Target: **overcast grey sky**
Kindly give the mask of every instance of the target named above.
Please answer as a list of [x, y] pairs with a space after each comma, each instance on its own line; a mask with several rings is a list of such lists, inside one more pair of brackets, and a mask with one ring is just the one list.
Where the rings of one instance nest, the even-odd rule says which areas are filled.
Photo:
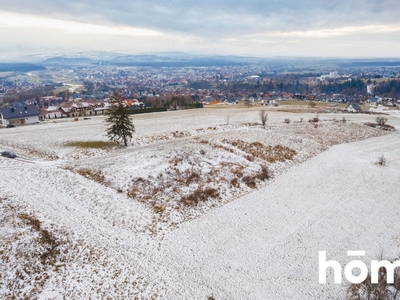
[[133, 53], [168, 51], [178, 51], [209, 54], [223, 54], [246, 55], [263, 57], [284, 56], [353, 57], [400, 57], [400, 24], [398, 0], [342, 0], [247, 0], [243, 1], [233, 0], [168, 0], [164, 1], [138, 0], [79, 0], [0, 0], [0, 53], [4, 56], [11, 53], [16, 55], [54, 52], [87, 51], [121, 51]]

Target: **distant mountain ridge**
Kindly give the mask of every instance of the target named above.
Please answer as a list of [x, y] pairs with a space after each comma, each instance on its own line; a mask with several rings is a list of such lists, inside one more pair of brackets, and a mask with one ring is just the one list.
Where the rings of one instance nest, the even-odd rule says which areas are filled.
[[0, 72], [27, 72], [34, 71], [45, 70], [46, 68], [45, 66], [28, 63], [0, 63]]
[[45, 60], [40, 63], [42, 65], [54, 65], [77, 64], [87, 64], [94, 63], [93, 59], [82, 57], [75, 58], [71, 57], [55, 56], [57, 57], [52, 57]]
[[135, 54], [116, 52], [94, 51], [88, 52], [64, 53], [59, 53], [54, 55], [42, 54], [31, 54], [20, 60], [25, 63], [19, 62], [4, 64], [0, 70], [7, 71], [25, 71], [42, 70], [46, 67], [69, 67], [98, 65], [124, 67], [125, 66], [154, 67], [187, 67], [243, 65], [254, 64], [286, 65], [290, 66], [295, 65], [301, 67], [305, 64], [327, 64], [340, 67], [352, 68], [371, 67], [400, 66], [400, 59], [396, 58], [367, 58], [363, 59], [357, 58], [333, 58], [311, 57], [272, 57], [268, 58], [252, 57], [248, 56], [199, 54], [180, 52], [160, 52]]
[[223, 65], [230, 65], [256, 63], [264, 62], [267, 60], [258, 58], [235, 56], [207, 55], [196, 55], [181, 53], [161, 53], [157, 54], [136, 54], [116, 55], [112, 57], [109, 56], [103, 60], [101, 56], [95, 57], [83, 57], [57, 56], [45, 59], [38, 64], [48, 66], [69, 66], [83, 64], [96, 64], [122, 66], [180, 66]]

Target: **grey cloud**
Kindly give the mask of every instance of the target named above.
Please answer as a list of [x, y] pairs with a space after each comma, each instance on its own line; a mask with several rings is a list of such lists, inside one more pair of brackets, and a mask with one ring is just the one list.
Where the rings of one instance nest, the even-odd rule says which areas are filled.
[[249, 0], [245, 1], [233, 0], [208, 0], [200, 1], [189, 0], [153, 1], [139, 0], [133, 1], [117, 0], [113, 1], [99, 0], [64, 1], [59, 0], [19, 1], [0, 0], [1, 9], [19, 12], [41, 14], [89, 22], [135, 26], [170, 32], [217, 38], [257, 32], [294, 30], [315, 30], [321, 28], [330, 28], [377, 23], [381, 24], [386, 23], [396, 22], [399, 9], [394, 0], [374, 0], [370, 1], [362, 0], [307, 0], [303, 1], [293, 0]]

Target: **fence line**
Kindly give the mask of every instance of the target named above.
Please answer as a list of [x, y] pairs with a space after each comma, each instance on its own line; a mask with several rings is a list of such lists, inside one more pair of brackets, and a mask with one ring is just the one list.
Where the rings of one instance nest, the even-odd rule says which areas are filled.
[[59, 158], [57, 153], [54, 151], [45, 150], [36, 148], [37, 147], [28, 144], [24, 144], [19, 142], [7, 140], [1, 140], [0, 138], [0, 144], [4, 145], [5, 146], [9, 146], [18, 149], [27, 150], [31, 152], [39, 154], [40, 156], [44, 156], [52, 160], [57, 159]]

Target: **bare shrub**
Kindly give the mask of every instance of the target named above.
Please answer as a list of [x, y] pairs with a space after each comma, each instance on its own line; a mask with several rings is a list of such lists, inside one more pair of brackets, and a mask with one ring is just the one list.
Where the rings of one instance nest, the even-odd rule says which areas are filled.
[[269, 179], [273, 177], [272, 176], [267, 166], [261, 166], [261, 171], [253, 175], [249, 175], [242, 177], [242, 179], [243, 183], [244, 183], [251, 188], [254, 189], [256, 188], [256, 180], [264, 181]]
[[[131, 184], [132, 184], [132, 188], [130, 188], [127, 192], [127, 196], [131, 198], [144, 199], [144, 194], [148, 193], [149, 191], [149, 187], [153, 186], [152, 182], [149, 180], [145, 178], [139, 177], [132, 179]], [[157, 188], [155, 185], [153, 188], [153, 192], [156, 192]]]
[[256, 178], [262, 181], [264, 181], [272, 178], [272, 175], [267, 166], [263, 165], [262, 167], [261, 165], [261, 170], [256, 176]]
[[182, 157], [175, 157], [173, 158], [168, 161], [171, 165], [176, 166], [184, 160], [184, 158]]
[[216, 300], [216, 298], [212, 295], [211, 295], [207, 297], [207, 300]]
[[240, 185], [240, 184], [237, 178], [233, 178], [230, 182], [231, 186], [235, 187], [239, 187]]
[[243, 166], [239, 166], [232, 171], [232, 172], [235, 176], [236, 174], [236, 177], [240, 178], [244, 175], [243, 172], [244, 167]]
[[203, 188], [198, 188], [192, 193], [188, 195], [181, 198], [180, 201], [182, 204], [190, 206], [194, 206], [198, 204], [200, 202], [204, 202], [211, 198], [219, 198], [220, 196], [219, 192], [217, 189], [211, 188], [201, 189]]
[[162, 214], [166, 211], [166, 206], [164, 205], [154, 205], [153, 208], [154, 212], [161, 215]]
[[176, 132], [172, 132], [172, 136], [175, 138], [179, 138], [184, 137], [190, 135], [188, 134], [190, 133], [186, 132], [174, 131]]
[[259, 114], [261, 122], [264, 128], [265, 128], [268, 117], [268, 113], [264, 110], [261, 110]]
[[309, 103], [309, 107], [313, 108], [316, 107], [316, 103], [314, 101], [310, 101]]
[[251, 155], [247, 155], [246, 158], [248, 161], [253, 162], [254, 161], [254, 157]]
[[136, 198], [138, 195], [139, 191], [140, 191], [138, 187], [135, 187], [131, 189], [127, 192], [127, 196], [131, 198]]
[[319, 116], [317, 115], [308, 121], [311, 123], [316, 123], [320, 121], [319, 118]]
[[188, 169], [185, 171], [186, 179], [185, 181], [186, 185], [190, 185], [192, 183], [197, 182], [199, 181], [201, 177], [199, 172], [191, 169]]
[[387, 121], [387, 118], [381, 116], [377, 116], [379, 117], [376, 117], [376, 123], [381, 126], [385, 125]]
[[256, 180], [255, 182], [256, 177], [253, 175], [247, 175], [243, 177], [242, 176], [242, 181], [248, 186], [253, 189], [257, 188], [256, 187]]
[[378, 162], [377, 160], [376, 165], [385, 166], [387, 164], [387, 160], [383, 154], [378, 158]]
[[342, 122], [345, 123], [347, 122], [345, 121], [347, 121], [345, 117], [342, 117]]
[[285, 123], [289, 124], [291, 121], [289, 118], [285, 118], [284, 120], [284, 124]]

